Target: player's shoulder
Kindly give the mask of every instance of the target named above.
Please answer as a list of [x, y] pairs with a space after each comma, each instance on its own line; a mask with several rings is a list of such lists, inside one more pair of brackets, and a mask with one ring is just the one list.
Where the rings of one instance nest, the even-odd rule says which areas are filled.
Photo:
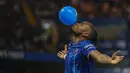
[[94, 45], [92, 41], [88, 40], [84, 40], [82, 44], [85, 45], [91, 45], [89, 44]]
[[84, 40], [83, 47], [84, 48], [95, 47], [95, 46], [92, 41], [88, 40], [86, 40], [85, 42]]

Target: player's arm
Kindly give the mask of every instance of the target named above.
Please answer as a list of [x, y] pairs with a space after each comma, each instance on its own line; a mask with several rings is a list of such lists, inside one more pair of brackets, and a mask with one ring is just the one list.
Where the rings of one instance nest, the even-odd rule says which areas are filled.
[[124, 56], [118, 56], [118, 53], [121, 51], [118, 51], [111, 56], [113, 57], [111, 57], [107, 55], [103, 54], [96, 50], [94, 50], [90, 53], [89, 57], [90, 57], [97, 62], [103, 64], [117, 64], [122, 60]]

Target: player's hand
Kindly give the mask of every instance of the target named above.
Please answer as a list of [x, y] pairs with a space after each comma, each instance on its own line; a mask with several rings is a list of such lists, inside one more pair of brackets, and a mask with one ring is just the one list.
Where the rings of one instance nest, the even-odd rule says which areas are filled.
[[121, 52], [119, 51], [118, 51], [114, 53], [111, 58], [112, 60], [112, 64], [117, 64], [121, 61], [123, 60], [124, 56], [119, 56], [117, 55]]
[[66, 59], [65, 58], [67, 51], [67, 45], [65, 45], [64, 48], [64, 50], [58, 52], [57, 55], [59, 57], [62, 59]]
[[67, 45], [65, 45], [64, 48], [65, 49], [61, 51], [66, 54], [67, 52]]

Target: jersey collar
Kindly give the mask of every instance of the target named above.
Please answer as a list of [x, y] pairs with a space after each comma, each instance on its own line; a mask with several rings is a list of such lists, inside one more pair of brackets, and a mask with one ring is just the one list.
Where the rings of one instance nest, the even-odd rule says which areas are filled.
[[87, 42], [88, 43], [92, 43], [92, 41], [88, 40], [83, 40], [78, 43], [76, 44], [73, 44], [73, 41], [70, 42], [69, 47], [83, 47], [83, 45]]

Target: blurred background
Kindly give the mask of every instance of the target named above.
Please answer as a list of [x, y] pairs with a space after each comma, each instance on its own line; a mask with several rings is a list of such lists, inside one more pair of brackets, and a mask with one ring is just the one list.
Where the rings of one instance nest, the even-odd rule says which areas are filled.
[[69, 5], [75, 7], [78, 13], [78, 22], [87, 21], [91, 22], [92, 23], [96, 26], [99, 36], [98, 38], [99, 40], [97, 45], [100, 52], [110, 55], [114, 52], [118, 50], [122, 50], [121, 55], [125, 55], [125, 59], [118, 65], [114, 66], [108, 65], [94, 64], [92, 71], [92, 73], [130, 73], [130, 19], [130, 0], [0, 0], [0, 73], [64, 73], [64, 61], [60, 59], [56, 56], [56, 53], [64, 48], [64, 45], [69, 43], [70, 39], [70, 35], [68, 32], [69, 27], [64, 25], [59, 21], [58, 17], [58, 13], [60, 9], [64, 6]]

